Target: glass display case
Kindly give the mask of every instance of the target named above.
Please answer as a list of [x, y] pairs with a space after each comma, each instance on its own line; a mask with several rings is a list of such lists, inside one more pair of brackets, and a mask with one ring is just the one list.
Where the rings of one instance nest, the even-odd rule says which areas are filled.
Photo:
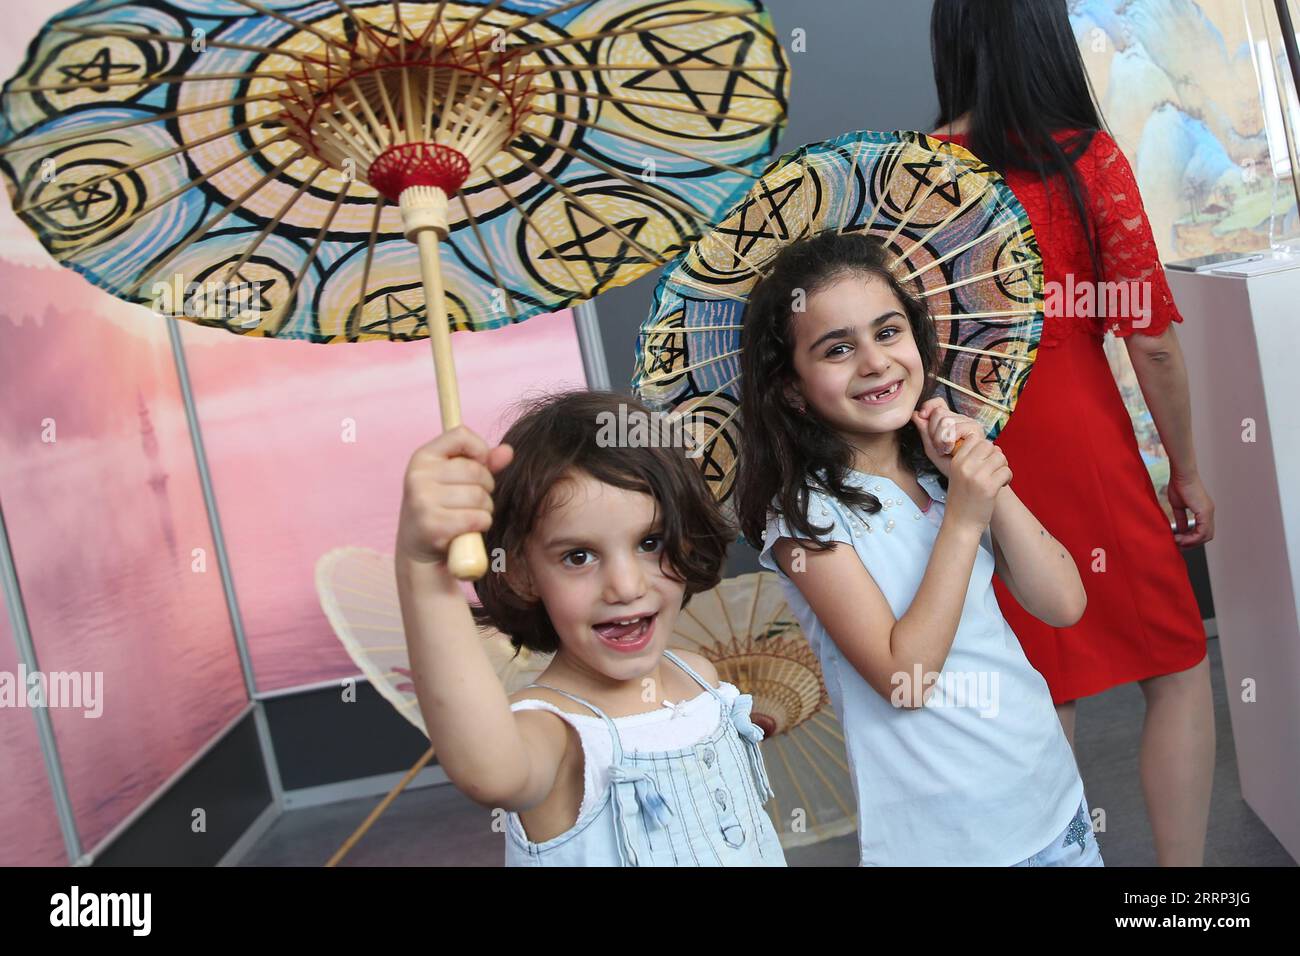
[[1300, 164], [1296, 161], [1300, 146], [1300, 100], [1297, 96], [1297, 79], [1300, 63], [1295, 24], [1300, 21], [1296, 0], [1242, 0], [1242, 13], [1245, 19], [1249, 50], [1257, 84], [1269, 159], [1265, 169], [1243, 168], [1243, 180], [1261, 176], [1268, 180], [1268, 196], [1271, 207], [1268, 219], [1268, 235], [1271, 248], [1278, 253], [1300, 255], [1300, 220], [1296, 215], [1300, 202]]

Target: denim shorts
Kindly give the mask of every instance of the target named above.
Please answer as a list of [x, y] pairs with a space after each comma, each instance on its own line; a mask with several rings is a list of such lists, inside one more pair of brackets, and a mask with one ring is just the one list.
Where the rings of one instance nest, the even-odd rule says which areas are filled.
[[1075, 816], [1063, 831], [1043, 849], [1027, 859], [1012, 865], [1019, 867], [1044, 866], [1104, 866], [1099, 847], [1092, 829], [1090, 813], [1085, 798], [1081, 803]]

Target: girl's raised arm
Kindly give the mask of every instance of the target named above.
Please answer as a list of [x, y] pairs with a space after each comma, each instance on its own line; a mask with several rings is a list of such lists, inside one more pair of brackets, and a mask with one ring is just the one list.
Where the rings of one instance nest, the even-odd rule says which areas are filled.
[[413, 681], [430, 740], [442, 768], [457, 787], [481, 805], [516, 811], [529, 809], [542, 801], [552, 790], [567, 741], [565, 725], [553, 715], [533, 712], [512, 713], [505, 690], [490, 663], [460, 584], [445, 566], [449, 541], [466, 532], [487, 530], [491, 522], [493, 476], [509, 463], [512, 453], [507, 445], [492, 450], [473, 432], [463, 427], [451, 430], [414, 452], [406, 472], [395, 559], [397, 583]]
[[915, 687], [913, 675], [940, 673], [949, 654], [960, 620], [981, 536], [990, 519], [996, 494], [1010, 476], [1000, 452], [989, 441], [967, 441], [951, 459], [948, 506], [919, 588], [902, 618], [896, 618], [883, 593], [850, 544], [818, 552], [790, 538], [781, 538], [772, 548], [779, 565], [799, 590], [841, 652], [870, 686], [897, 706], [916, 708], [922, 706], [924, 688]]

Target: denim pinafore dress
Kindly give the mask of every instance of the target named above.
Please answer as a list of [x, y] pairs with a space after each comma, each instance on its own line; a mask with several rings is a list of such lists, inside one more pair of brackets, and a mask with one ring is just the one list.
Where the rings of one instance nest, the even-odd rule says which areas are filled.
[[506, 866], [785, 866], [785, 859], [776, 831], [762, 806], [772, 795], [759, 747], [764, 732], [749, 720], [753, 697], [741, 693], [732, 704], [677, 656], [668, 651], [664, 654], [719, 701], [720, 719], [715, 730], [692, 746], [672, 751], [624, 753], [615, 721], [587, 701], [545, 684], [529, 685], [553, 691], [581, 705], [603, 721], [614, 747], [606, 795], [599, 807], [566, 832], [540, 844], [529, 841], [517, 814], [506, 814]]

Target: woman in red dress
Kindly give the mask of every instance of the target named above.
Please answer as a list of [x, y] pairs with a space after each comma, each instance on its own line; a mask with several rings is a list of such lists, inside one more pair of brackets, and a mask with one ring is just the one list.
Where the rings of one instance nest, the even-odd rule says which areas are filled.
[[[1045, 265], [1046, 316], [1038, 356], [1014, 413], [997, 440], [1015, 474], [1016, 493], [1074, 556], [1090, 598], [1084, 617], [1072, 628], [1052, 628], [1025, 612], [1001, 583], [996, 581], [998, 602], [1032, 662], [1048, 682], [1066, 733], [1073, 744], [1076, 700], [1124, 683], [1138, 681], [1147, 701], [1139, 761], [1142, 784], [1160, 865], [1202, 865], [1215, 751], [1215, 734], [1204, 628], [1179, 549], [1204, 543], [1212, 538], [1214, 506], [1199, 477], [1192, 439], [1187, 375], [1173, 325], [1182, 320], [1170, 293], [1130, 164], [1102, 126], [1063, 0], [935, 0], [931, 42], [940, 104], [937, 138], [949, 138], [1000, 171], [1029, 214]], [[1168, 495], [1178, 530], [1172, 534], [1141, 457], [1130, 419], [1101, 344], [1106, 330], [1122, 337], [1172, 467]], [[1100, 283], [1132, 283], [1129, 307], [1098, 318], [1078, 295], [1087, 286], [1096, 305]]]

